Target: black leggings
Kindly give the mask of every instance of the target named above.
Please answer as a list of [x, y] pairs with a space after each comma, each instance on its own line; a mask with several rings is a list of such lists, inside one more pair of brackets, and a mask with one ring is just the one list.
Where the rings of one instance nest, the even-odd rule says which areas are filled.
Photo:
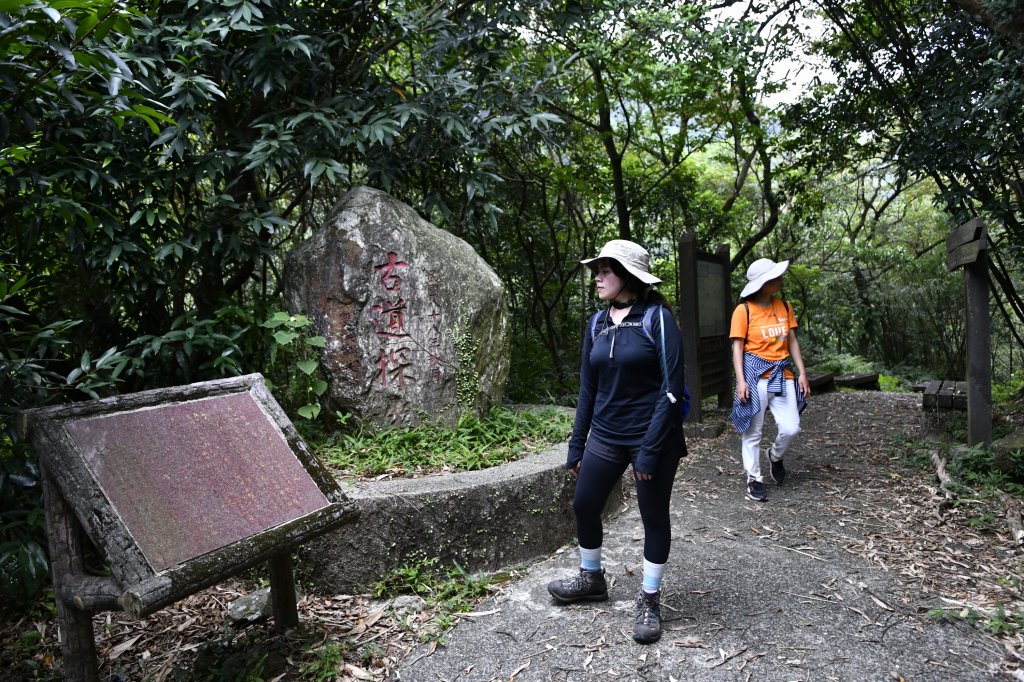
[[[602, 513], [609, 495], [615, 484], [622, 476], [629, 463], [613, 463], [595, 455], [587, 448], [584, 453], [577, 480], [573, 504], [577, 527], [577, 536], [580, 546], [587, 549], [596, 549], [602, 547], [603, 537]], [[651, 480], [635, 480], [638, 504], [645, 530], [644, 558], [652, 563], [663, 564], [667, 562], [671, 541], [671, 527], [669, 506], [674, 478], [679, 462], [677, 457], [670, 456], [661, 460]]]

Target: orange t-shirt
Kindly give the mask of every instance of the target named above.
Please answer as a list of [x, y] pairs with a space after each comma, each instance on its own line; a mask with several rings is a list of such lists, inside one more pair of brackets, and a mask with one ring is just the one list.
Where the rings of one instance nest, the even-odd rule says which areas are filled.
[[[789, 331], [798, 326], [790, 306], [778, 299], [773, 299], [770, 307], [764, 308], [749, 300], [745, 306], [742, 302], [735, 308], [730, 325], [730, 339], [745, 339], [745, 351], [758, 356], [769, 362], [773, 362], [785, 359], [789, 355], [788, 346]], [[793, 374], [786, 369], [785, 376], [793, 379]]]

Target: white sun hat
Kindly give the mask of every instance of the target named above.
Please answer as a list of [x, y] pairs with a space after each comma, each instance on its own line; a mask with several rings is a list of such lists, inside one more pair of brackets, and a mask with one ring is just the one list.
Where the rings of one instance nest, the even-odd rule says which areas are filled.
[[616, 239], [608, 242], [604, 245], [598, 255], [592, 258], [581, 260], [581, 264], [590, 265], [591, 269], [595, 268], [591, 263], [600, 259], [613, 259], [622, 265], [624, 269], [645, 284], [660, 284], [661, 279], [651, 274], [649, 270], [649, 264], [650, 256], [647, 250], [635, 243], [627, 240]]
[[766, 282], [781, 277], [787, 270], [791, 261], [787, 260], [777, 263], [767, 258], [762, 258], [753, 262], [748, 268], [746, 274], [747, 283], [740, 293], [740, 298], [747, 298], [760, 290]]

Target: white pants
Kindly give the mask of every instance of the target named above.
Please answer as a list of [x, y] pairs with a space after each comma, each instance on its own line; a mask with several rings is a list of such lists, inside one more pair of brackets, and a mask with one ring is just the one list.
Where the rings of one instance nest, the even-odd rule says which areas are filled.
[[749, 428], [741, 434], [743, 463], [748, 480], [762, 481], [760, 458], [760, 448], [765, 415], [770, 408], [778, 428], [778, 434], [769, 452], [769, 456], [772, 461], [782, 460], [791, 442], [800, 430], [800, 421], [795, 382], [791, 378], [785, 381], [786, 388], [785, 396], [773, 394], [769, 395], [767, 390], [768, 378], [760, 378], [757, 383], [760, 410], [752, 419]]

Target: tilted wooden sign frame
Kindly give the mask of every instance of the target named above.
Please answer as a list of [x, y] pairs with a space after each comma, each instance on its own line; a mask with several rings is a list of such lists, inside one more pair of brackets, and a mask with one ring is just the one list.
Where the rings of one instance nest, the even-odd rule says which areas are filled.
[[[246, 376], [23, 412], [20, 421], [21, 432], [36, 448], [42, 469], [51, 561], [64, 640], [65, 674], [70, 679], [95, 679], [95, 658], [90, 612], [122, 609], [140, 618], [262, 561], [270, 560], [273, 601], [279, 627], [298, 624], [289, 551], [304, 541], [356, 516], [353, 507], [328, 471], [317, 462], [258, 374]], [[79, 538], [83, 531], [108, 561], [111, 577], [91, 577], [82, 572]]]

